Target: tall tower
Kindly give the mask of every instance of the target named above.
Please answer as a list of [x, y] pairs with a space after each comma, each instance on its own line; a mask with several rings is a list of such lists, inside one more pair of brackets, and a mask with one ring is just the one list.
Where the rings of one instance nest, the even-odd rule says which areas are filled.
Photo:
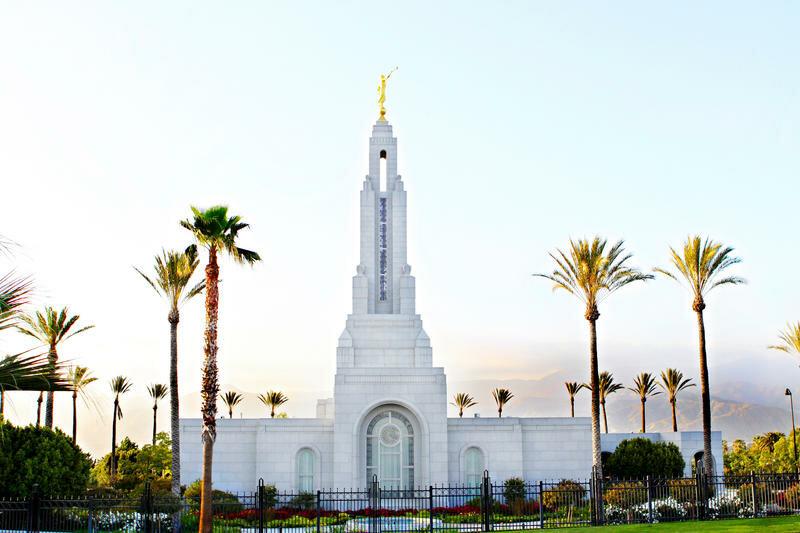
[[[360, 194], [360, 260], [353, 278], [352, 312], [348, 317], [337, 346], [337, 369], [334, 393], [334, 486], [363, 486], [374, 474], [387, 486], [409, 486], [447, 482], [447, 458], [446, 383], [443, 368], [433, 366], [430, 340], [415, 309], [415, 281], [407, 261], [407, 194], [397, 168], [397, 142], [390, 123], [380, 118], [373, 126], [369, 144], [369, 172], [364, 180]], [[389, 426], [391, 435], [403, 435], [398, 444], [386, 444], [376, 433]]]

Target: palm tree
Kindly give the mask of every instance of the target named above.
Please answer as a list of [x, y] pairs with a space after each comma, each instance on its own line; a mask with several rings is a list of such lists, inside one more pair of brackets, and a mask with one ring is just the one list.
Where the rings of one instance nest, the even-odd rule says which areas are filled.
[[57, 364], [53, 366], [45, 354], [29, 355], [21, 353], [4, 357], [0, 362], [0, 390], [3, 394], [0, 403], [0, 416], [4, 407], [6, 391], [68, 391], [72, 390], [69, 380], [63, 374], [63, 368]]
[[77, 420], [77, 399], [79, 394], [82, 396], [85, 403], [87, 398], [86, 387], [93, 382], [98, 381], [96, 377], [91, 376], [88, 368], [79, 366], [70, 367], [68, 379], [72, 387], [72, 404], [73, 408], [72, 427], [72, 443], [76, 444]]
[[705, 329], [703, 312], [706, 307], [705, 298], [712, 289], [725, 285], [736, 285], [745, 283], [744, 279], [734, 276], [721, 277], [722, 273], [730, 267], [741, 262], [740, 258], [733, 256], [733, 248], [724, 246], [707, 238], [703, 241], [700, 236], [692, 236], [684, 243], [682, 254], [671, 248], [671, 262], [678, 274], [659, 268], [653, 270], [677, 281], [684, 281], [693, 297], [692, 309], [696, 314], [698, 326], [700, 379], [703, 428], [703, 467], [706, 475], [713, 475], [713, 464], [711, 446], [711, 411]]
[[793, 324], [789, 323], [784, 331], [779, 332], [779, 339], [783, 342], [779, 345], [770, 345], [768, 348], [790, 353], [794, 353], [800, 355], [800, 322]]
[[684, 378], [682, 373], [676, 369], [672, 368], [668, 368], [661, 372], [661, 381], [659, 384], [668, 394], [669, 403], [671, 404], [673, 432], [678, 432], [676, 412], [677, 393], [685, 389], [696, 385], [691, 382], [691, 378]]
[[44, 400], [44, 392], [40, 390], [37, 399], [37, 409], [36, 428], [40, 427], [41, 421], [41, 410], [42, 404]]
[[219, 305], [219, 292], [218, 288], [219, 272], [217, 257], [218, 252], [228, 253], [237, 263], [253, 264], [261, 259], [256, 252], [238, 247], [236, 241], [240, 230], [250, 227], [237, 216], [229, 217], [227, 206], [215, 206], [202, 211], [192, 206], [193, 221], [185, 220], [180, 224], [192, 233], [198, 244], [208, 249], [208, 262], [205, 268], [205, 303], [206, 319], [204, 341], [204, 359], [202, 371], [202, 386], [201, 391], [203, 424], [202, 429], [203, 453], [200, 517], [199, 529], [201, 533], [212, 533], [213, 523], [212, 503], [211, 499], [212, 481], [213, 447], [216, 436], [216, 404], [219, 391], [217, 364], [217, 328]]
[[[602, 477], [600, 430], [599, 418], [600, 414], [600, 406], [596, 322], [600, 316], [598, 305], [608, 295], [631, 283], [652, 279], [652, 275], [642, 273], [637, 269], [626, 265], [631, 255], [624, 252], [623, 241], [619, 241], [607, 251], [607, 241], [596, 236], [591, 242], [583, 239], [576, 241], [570, 240], [568, 254], [560, 250], [549, 254], [557, 266], [551, 274], [534, 274], [554, 282], [554, 290], [564, 290], [576, 297], [584, 304], [585, 311], [584, 318], [589, 322], [590, 336], [589, 354], [590, 358], [590, 374], [592, 434], [593, 467], [596, 475]], [[598, 497], [596, 502], [598, 514], [602, 514], [602, 501]]]
[[565, 382], [565, 386], [569, 397], [571, 410], [571, 417], [575, 416], [574, 406], [575, 400], [575, 396], [581, 389], [587, 388], [586, 384], [579, 384], [576, 382]]
[[[55, 369], [58, 359], [57, 345], [62, 342], [78, 334], [86, 331], [94, 327], [93, 325], [85, 326], [71, 331], [79, 319], [79, 315], [70, 316], [67, 306], [59, 311], [47, 305], [43, 310], [38, 312], [34, 315], [24, 315], [20, 317], [24, 325], [16, 326], [20, 332], [36, 339], [49, 347], [48, 356], [51, 364]], [[54, 393], [51, 389], [47, 394], [47, 399], [45, 409], [45, 426], [52, 429], [53, 425]]]
[[477, 403], [469, 394], [465, 393], [456, 393], [453, 398], [455, 400], [450, 404], [457, 407], [459, 411], [459, 418], [463, 417], [463, 411], [473, 406], [477, 405]]
[[[152, 278], [148, 276], [139, 269], [135, 269], [160, 297], [165, 298], [168, 304], [167, 318], [170, 329], [170, 377], [169, 381], [172, 466], [171, 490], [176, 496], [180, 496], [181, 477], [180, 472], [179, 392], [178, 385], [178, 350], [177, 335], [181, 304], [201, 293], [206, 283], [202, 281], [190, 287], [190, 281], [199, 263], [196, 245], [191, 245], [184, 252], [172, 251], [162, 251], [162, 255], [155, 258]], [[177, 518], [173, 521], [179, 526]]]
[[148, 392], [153, 400], [153, 420], [152, 443], [155, 447], [156, 442], [157, 426], [157, 417], [158, 401], [164, 398], [169, 393], [169, 388], [164, 384], [154, 384], [147, 387]]
[[112, 446], [110, 466], [110, 477], [113, 482], [116, 474], [117, 459], [116, 456], [116, 436], [117, 420], [121, 420], [123, 416], [119, 403], [120, 396], [130, 391], [133, 385], [126, 376], [117, 376], [112, 379], [110, 384], [112, 392], [114, 396], [114, 405], [112, 417]]
[[280, 406], [288, 402], [289, 398], [281, 392], [277, 391], [273, 391], [269, 390], [266, 395], [262, 394], [258, 396], [258, 399], [266, 406], [270, 408], [270, 414], [271, 418], [275, 418], [275, 409]]
[[239, 393], [233, 391], [229, 391], [221, 395], [221, 398], [228, 409], [229, 413], [229, 418], [233, 418], [233, 408], [237, 406], [243, 399], [243, 395]]
[[[602, 412], [604, 427], [604, 432], [608, 434], [608, 426], [606, 410], [606, 400], [608, 396], [624, 388], [623, 385], [614, 382], [613, 374], [603, 370], [598, 376], [599, 386], [599, 401]], [[583, 384], [590, 392], [593, 388], [588, 384]]]
[[21, 308], [29, 302], [29, 298], [32, 288], [32, 284], [29, 278], [21, 278], [15, 277], [13, 273], [8, 273], [0, 277], [0, 331], [17, 327], [18, 321], [21, 314]]
[[502, 412], [504, 407], [514, 396], [509, 389], [501, 388], [496, 388], [492, 391], [492, 395], [495, 401], [498, 408], [498, 417], [502, 417]]
[[634, 387], [629, 387], [630, 390], [638, 394], [641, 402], [641, 433], [646, 433], [646, 402], [648, 397], [660, 394], [662, 392], [657, 390], [657, 383], [656, 379], [651, 373], [643, 372], [634, 378]]

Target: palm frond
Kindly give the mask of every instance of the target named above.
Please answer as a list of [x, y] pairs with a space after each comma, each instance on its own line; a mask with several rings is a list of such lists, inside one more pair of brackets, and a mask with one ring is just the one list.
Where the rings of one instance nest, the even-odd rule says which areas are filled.
[[660, 394], [655, 377], [651, 373], [643, 372], [634, 378], [634, 387], [629, 387], [629, 389], [637, 394], [642, 400], [646, 400], [648, 397]]
[[22, 307], [29, 303], [29, 299], [32, 289], [32, 282], [30, 278], [24, 277], [16, 277], [12, 271], [0, 277], [0, 331], [12, 328], [18, 324]]
[[794, 353], [800, 356], [800, 320], [796, 324], [789, 323], [785, 329], [779, 333], [779, 338], [784, 344], [767, 346], [769, 347], [767, 348], [782, 351], [788, 353]]
[[155, 403], [167, 396], [169, 392], [169, 387], [164, 384], [158, 384], [148, 385], [147, 388], [148, 393]]
[[71, 383], [64, 374], [64, 365], [58, 363], [53, 367], [46, 354], [28, 355], [29, 351], [9, 356], [0, 361], [0, 389], [6, 391], [10, 390], [23, 391], [69, 391], [73, 390]]

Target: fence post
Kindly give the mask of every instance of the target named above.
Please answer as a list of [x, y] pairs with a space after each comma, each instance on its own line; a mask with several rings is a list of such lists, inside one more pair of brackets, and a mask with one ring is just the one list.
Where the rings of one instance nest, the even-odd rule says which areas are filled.
[[380, 488], [376, 473], [374, 474], [372, 479], [371, 498], [373, 513], [371, 532], [379, 532], [379, 526], [380, 522], [379, 517], [380, 513], [379, 511], [381, 503]]
[[38, 484], [34, 484], [32, 490], [28, 504], [28, 526], [27, 531], [34, 533], [39, 532], [39, 515], [41, 502]]
[[259, 478], [257, 489], [257, 504], [259, 520], [259, 524], [258, 529], [259, 533], [263, 533], [263, 522], [264, 500], [264, 482], [263, 478]]
[[646, 483], [648, 511], [648, 523], [653, 523], [653, 514], [652, 497], [652, 493], [651, 476], [647, 474], [646, 479]]
[[142, 513], [144, 517], [144, 527], [145, 533], [152, 533], [153, 528], [152, 525], [152, 516], [153, 512], [152, 507], [152, 496], [150, 483], [148, 480], [145, 484], [142, 496]]
[[697, 520], [703, 520], [705, 514], [704, 510], [705, 506], [705, 501], [703, 495], [703, 487], [702, 478], [703, 478], [701, 470], [699, 463], [695, 474], [696, 496]]
[[544, 530], [544, 519], [543, 496], [543, 482], [541, 479], [539, 482], [539, 491], [538, 495], [539, 509], [539, 528]]
[[758, 506], [756, 484], [756, 476], [754, 472], [755, 471], [751, 471], [751, 483], [752, 491], [753, 513], [753, 518], [758, 518]]
[[316, 500], [316, 529], [317, 533], [319, 533], [321, 525], [321, 491], [317, 489]]
[[93, 525], [94, 517], [94, 498], [90, 496], [87, 500], [88, 513], [87, 520], [87, 533], [94, 533], [94, 523]]
[[491, 488], [488, 470], [485, 469], [481, 485], [481, 498], [482, 530], [483, 531], [487, 532], [491, 530], [490, 523], [490, 516], [492, 504], [491, 499]]
[[434, 489], [432, 485], [429, 488], [429, 526], [431, 533], [433, 532], [434, 524], [433, 520], [434, 498]]

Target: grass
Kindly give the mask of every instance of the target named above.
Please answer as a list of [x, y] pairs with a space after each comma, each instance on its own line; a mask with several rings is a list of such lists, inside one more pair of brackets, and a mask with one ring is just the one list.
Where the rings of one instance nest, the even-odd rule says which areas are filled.
[[770, 533], [791, 533], [800, 532], [800, 516], [791, 516], [789, 517], [782, 517], [755, 519], [731, 519], [727, 520], [676, 522], [672, 523], [607, 526], [588, 529], [587, 531], [603, 533], [634, 533], [645, 532], [659, 533], [676, 532], [687, 533], [691, 532], [716, 533], [739, 533], [759, 531], [766, 531]]

